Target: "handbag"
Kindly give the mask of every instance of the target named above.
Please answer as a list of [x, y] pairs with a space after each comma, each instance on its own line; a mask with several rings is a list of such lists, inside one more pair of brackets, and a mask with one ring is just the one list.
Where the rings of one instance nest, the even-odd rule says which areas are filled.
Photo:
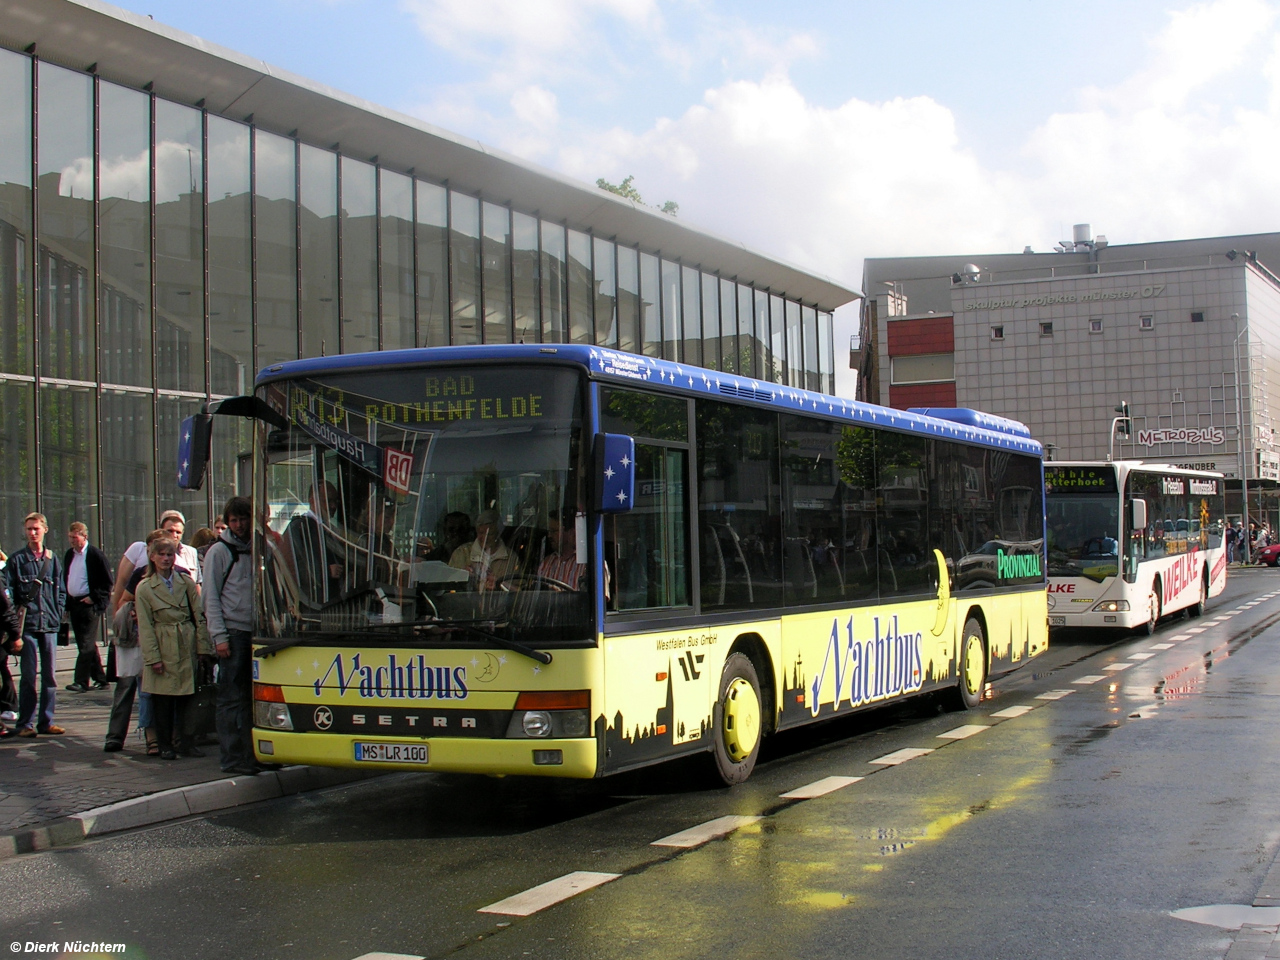
[[139, 643], [138, 627], [134, 611], [134, 601], [126, 601], [120, 607], [113, 618], [112, 629], [115, 639], [115, 646], [127, 648], [137, 647]]
[[[218, 688], [213, 678], [213, 666], [202, 656], [197, 656], [195, 676], [195, 691], [188, 703], [186, 713], [185, 731], [188, 736], [197, 738], [216, 734], [216, 713]], [[194, 613], [189, 592], [186, 597], [189, 612], [194, 630], [198, 633], [199, 623]]]
[[61, 619], [57, 635], [57, 646], [67, 646], [71, 645], [72, 627], [68, 612], [64, 610]]

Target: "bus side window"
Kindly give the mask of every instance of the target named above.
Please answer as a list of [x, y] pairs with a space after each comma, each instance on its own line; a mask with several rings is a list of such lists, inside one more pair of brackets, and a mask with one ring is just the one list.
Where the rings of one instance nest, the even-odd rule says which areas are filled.
[[614, 528], [617, 610], [626, 610], [689, 605], [690, 601], [689, 574], [688, 507], [686, 495], [688, 451], [637, 442], [636, 446], [635, 505], [631, 511], [617, 516]]

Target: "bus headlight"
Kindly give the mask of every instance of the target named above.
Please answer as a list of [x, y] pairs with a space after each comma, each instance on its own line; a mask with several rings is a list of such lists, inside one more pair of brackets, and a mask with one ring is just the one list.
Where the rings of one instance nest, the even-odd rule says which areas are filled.
[[256, 701], [254, 705], [254, 722], [256, 727], [282, 730], [294, 730], [287, 704]]
[[552, 724], [551, 715], [546, 711], [526, 711], [522, 718], [522, 728], [526, 736], [538, 738], [550, 737], [552, 732]]
[[1128, 601], [1122, 600], [1107, 600], [1099, 603], [1093, 608], [1095, 612], [1122, 612], [1129, 611], [1130, 607]]

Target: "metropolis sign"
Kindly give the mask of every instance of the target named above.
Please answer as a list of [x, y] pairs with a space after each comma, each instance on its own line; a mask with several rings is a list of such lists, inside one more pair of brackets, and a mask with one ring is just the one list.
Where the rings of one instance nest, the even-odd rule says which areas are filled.
[[1204, 428], [1164, 428], [1152, 430], [1138, 430], [1136, 444], [1149, 447], [1169, 443], [1220, 445], [1226, 442], [1225, 430], [1218, 427], [1208, 427]]

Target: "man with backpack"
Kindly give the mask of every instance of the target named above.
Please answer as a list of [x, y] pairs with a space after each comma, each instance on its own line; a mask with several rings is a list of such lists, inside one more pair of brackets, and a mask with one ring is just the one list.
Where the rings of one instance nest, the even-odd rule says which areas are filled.
[[32, 739], [38, 735], [62, 735], [66, 730], [54, 723], [56, 684], [56, 640], [66, 600], [66, 591], [61, 560], [44, 543], [48, 528], [47, 520], [42, 513], [30, 513], [23, 522], [28, 544], [12, 556], [4, 569], [4, 584], [17, 607], [25, 613], [20, 661], [21, 666], [17, 736]]
[[255, 759], [252, 747], [252, 638], [253, 616], [251, 543], [252, 531], [252, 502], [245, 497], [233, 497], [225, 505], [223, 518], [228, 526], [209, 548], [204, 560], [202, 601], [208, 628], [218, 659], [216, 724], [220, 748], [222, 771], [233, 774], [254, 775], [262, 770]]

